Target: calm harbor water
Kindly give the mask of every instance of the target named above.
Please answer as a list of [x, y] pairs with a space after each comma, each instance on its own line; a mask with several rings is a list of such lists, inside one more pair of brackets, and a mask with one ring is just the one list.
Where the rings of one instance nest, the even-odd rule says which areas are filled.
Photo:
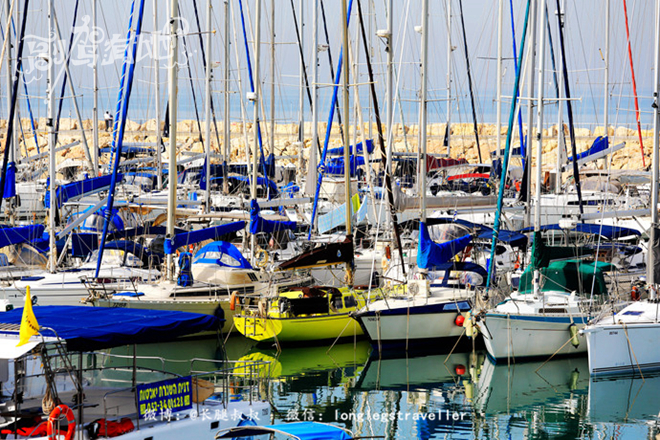
[[[660, 432], [660, 376], [630, 377], [595, 379], [589, 377], [586, 357], [496, 366], [482, 353], [427, 354], [413, 357], [376, 357], [367, 341], [337, 344], [329, 352], [327, 347], [284, 348], [279, 354], [275, 349], [259, 349], [243, 337], [230, 337], [225, 346], [215, 338], [138, 346], [138, 356], [154, 356], [151, 367], [159, 368], [161, 356], [169, 360], [167, 368], [186, 375], [190, 358], [217, 360], [216, 368], [221, 368], [223, 359], [269, 361], [270, 382], [267, 391], [274, 409], [274, 419], [262, 423], [279, 422], [290, 420], [313, 420], [339, 424], [362, 436], [384, 436], [389, 439], [550, 439], [656, 439]], [[112, 354], [129, 354], [129, 349], [113, 349]]]

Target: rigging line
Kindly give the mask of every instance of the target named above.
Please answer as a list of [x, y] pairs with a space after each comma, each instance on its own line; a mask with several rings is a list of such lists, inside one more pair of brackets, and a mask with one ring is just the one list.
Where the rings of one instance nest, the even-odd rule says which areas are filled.
[[[362, 38], [364, 45], [365, 56], [375, 116], [377, 127], [379, 144], [381, 152], [381, 161], [385, 171], [385, 183], [387, 194], [389, 208], [396, 244], [401, 261], [403, 261], [403, 252], [398, 221], [394, 203], [394, 198], [392, 190], [391, 175], [387, 162], [387, 155], [384, 138], [381, 118], [379, 109], [378, 100], [375, 87], [373, 71], [369, 54], [369, 48], [365, 30], [361, 5], [361, 1], [357, 0], [358, 14]], [[405, 264], [402, 268], [405, 277]], [[357, 145], [354, 154], [357, 154]]]
[[[193, 102], [193, 108], [194, 108], [199, 135], [198, 139], [202, 146], [203, 147], [208, 140], [204, 140], [202, 134], [202, 130], [197, 101], [191, 68], [190, 57], [186, 56], [186, 60], [185, 64], [189, 75], [189, 81]], [[184, 53], [189, 53], [187, 48], [186, 37], [185, 33], [182, 33], [182, 38]], [[183, 17], [181, 9], [180, 4], [178, 4], [178, 10], [179, 16]], [[200, 35], [201, 38], [201, 32]]]
[[577, 192], [580, 215], [580, 222], [585, 223], [583, 218], [584, 212], [581, 185], [577, 157], [577, 151], [575, 130], [572, 107], [569, 81], [564, 39], [563, 35], [562, 16], [562, 12], [560, 4], [560, 0], [556, 0], [556, 4], [558, 13], [558, 29], [559, 41], [561, 52], [562, 62], [563, 78], [565, 93], [569, 125], [569, 132], [571, 143], [571, 147], [573, 159], [573, 169], [576, 192]]
[[[34, 118], [30, 101], [30, 96], [28, 92], [27, 83], [25, 79], [24, 72], [22, 64], [20, 70], [21, 74], [21, 78], [23, 85], [27, 107], [29, 113], [32, 132], [34, 139], [35, 145], [37, 150], [37, 154], [40, 154], [40, 151], [37, 134], [37, 130], [34, 122]], [[16, 36], [16, 31], [14, 21], [12, 16], [11, 24], [14, 36]], [[4, 40], [4, 32], [0, 24], [0, 32]], [[23, 131], [22, 123], [21, 125], [21, 131]], [[26, 158], [28, 155], [26, 151]], [[22, 138], [25, 138], [24, 134]], [[27, 145], [25, 145], [25, 146], [27, 150]]]
[[[559, 98], [560, 94], [558, 74], [556, 63], [556, 59], [555, 55], [551, 29], [549, 16], [547, 2], [545, 8], [545, 20], [547, 28], [548, 42], [550, 51], [550, 55], [552, 66], [552, 70], [556, 97]], [[566, 140], [565, 139], [565, 134], [562, 127], [558, 127], [558, 130], [561, 134], [565, 153]], [[558, 148], [562, 147], [559, 144], [557, 147]], [[560, 101], [557, 105], [561, 105]]]
[[628, 55], [632, 77], [632, 83], [636, 116], [637, 129], [640, 143], [640, 150], [642, 158], [642, 164], [644, 168], [646, 167], [645, 162], [645, 158], [643, 142], [640, 119], [640, 113], [638, 99], [636, 80], [633, 61], [630, 36], [626, 0], [622, 0], [624, 12], [626, 32], [628, 51]]
[[[509, 155], [511, 147], [512, 135], [512, 131], [516, 109], [519, 104], [517, 99], [520, 85], [521, 75], [521, 69], [516, 69], [516, 74], [512, 96], [513, 96], [507, 129], [505, 148], [505, 152], [503, 156], [501, 177], [499, 187], [497, 205], [493, 228], [493, 234], [490, 252], [490, 257], [488, 265], [488, 272], [486, 288], [487, 294], [490, 290], [494, 273], [495, 259], [495, 253], [501, 221], [501, 216], [503, 204], [505, 182], [509, 164]], [[531, 0], [527, 0], [524, 24], [519, 57], [519, 64], [521, 64], [525, 46], [530, 12], [530, 8]]]
[[[56, 117], [55, 138], [55, 144], [56, 146], [59, 135], [60, 121], [64, 100], [64, 96], [67, 84], [69, 78], [65, 70], [63, 76], [62, 85], [61, 87], [57, 113]], [[62, 55], [65, 57], [65, 62], [68, 66], [70, 59], [75, 31], [77, 19], [79, 3], [79, 0], [76, 1], [73, 13], [72, 30], [70, 36], [67, 50], [65, 54]]]
[[[202, 64], [204, 71], [206, 71], [207, 66], [205, 50], [203, 34], [200, 23], [197, 4], [197, 0], [193, 0], [193, 6], [196, 24], [197, 25], [199, 41], [201, 50]], [[210, 105], [215, 132], [217, 145], [219, 149], [220, 143], [219, 132], [217, 122], [213, 100], [212, 94], [211, 98], [209, 103], [206, 103], [206, 105]], [[207, 13], [211, 14], [211, 9]], [[208, 140], [210, 146], [211, 145], [210, 140]], [[201, 129], [200, 131], [200, 138], [201, 136]], [[206, 121], [207, 124], [210, 121]]]
[[[259, 95], [256, 90], [253, 77], [253, 73], [249, 48], [245, 23], [242, 0], [239, 0], [239, 5], [244, 42], [245, 49], [248, 67], [248, 75], [252, 92], [257, 94], [257, 100]], [[255, 129], [257, 133], [261, 159], [262, 171], [263, 175], [267, 183], [269, 179], [267, 172], [263, 149], [263, 142], [259, 120], [257, 120]], [[272, 195], [271, 194], [268, 183], [266, 185], [266, 189], [268, 196], [269, 201]], [[253, 105], [260, 105], [256, 101]], [[254, 41], [255, 45], [261, 43]], [[257, 154], [256, 150], [253, 154]]]
[[[7, 171], [10, 148], [12, 142], [13, 132], [13, 128], [17, 104], [16, 103], [18, 94], [18, 86], [23, 57], [23, 51], [25, 39], [25, 34], [28, 12], [29, 0], [24, 0], [23, 15], [21, 22], [21, 27], [19, 35], [19, 43], [17, 51], [16, 63], [14, 69], [14, 77], [12, 83], [10, 112], [8, 117], [7, 126], [7, 132], [5, 136], [5, 141], [3, 158], [2, 163], [2, 176], [7, 176]], [[1, 207], [5, 192], [5, 182], [0, 183], [0, 207]], [[53, 185], [54, 181], [49, 184]]]
[[[513, 52], [514, 68], [515, 73], [517, 74], [519, 69], [519, 64], [518, 57], [516, 51], [516, 39], [515, 24], [514, 13], [513, 0], [510, 0], [510, 15], [511, 23]], [[518, 127], [521, 153], [522, 159], [521, 159], [523, 168], [524, 170], [526, 163], [526, 155], [527, 143], [523, 133], [523, 128], [522, 117], [521, 112], [518, 112]], [[519, 97], [518, 93], [515, 97], [516, 101]]]
[[[320, 0], [320, 6], [323, 24], [323, 29], [326, 42], [330, 72], [331, 79], [335, 77], [334, 65], [333, 61], [329, 37], [327, 26], [327, 22], [325, 12], [324, 4], [323, 0]], [[343, 127], [341, 115], [340, 108], [338, 101], [337, 100], [336, 105], [337, 119], [339, 127], [340, 132], [340, 136], [343, 140]], [[328, 131], [330, 128], [328, 126]]]

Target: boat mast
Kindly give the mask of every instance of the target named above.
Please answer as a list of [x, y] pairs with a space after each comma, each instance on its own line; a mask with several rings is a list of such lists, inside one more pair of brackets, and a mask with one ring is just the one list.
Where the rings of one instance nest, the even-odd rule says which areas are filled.
[[229, 191], [228, 188], [228, 169], [227, 165], [230, 153], [230, 131], [231, 127], [230, 116], [230, 99], [229, 92], [230, 70], [230, 28], [229, 24], [230, 18], [230, 0], [225, 0], [225, 39], [224, 43], [225, 47], [224, 58], [224, 108], [224, 119], [223, 123], [224, 129], [224, 137], [223, 142], [224, 146], [223, 163], [223, 194], [227, 195]]
[[[170, 33], [168, 81], [169, 95], [169, 142], [168, 175], [168, 216], [166, 233], [168, 238], [173, 240], [176, 214], [177, 174], [177, 162], [176, 158], [177, 150], [177, 111], [178, 107], [177, 98], [177, 80], [178, 46], [177, 36], [178, 28], [178, 0], [170, 0]], [[173, 254], [167, 254], [167, 280], [172, 281], [174, 277], [173, 264]]]
[[502, 94], [502, 76], [503, 54], [503, 22], [504, 0], [499, 0], [498, 13], [498, 41], [497, 64], [497, 84], [496, 117], [496, 154], [498, 158], [501, 156], [501, 128], [502, 104], [501, 100]]
[[[524, 196], [525, 204], [525, 226], [532, 225], [531, 216], [530, 196], [531, 190], [532, 151], [534, 127], [534, 90], [536, 71], [536, 59], [535, 55], [537, 42], [537, 25], [536, 21], [537, 0], [532, 0], [530, 4], [530, 19], [529, 30], [531, 38], [527, 54], [527, 92], [528, 96], [527, 107], [527, 121], [525, 159], [524, 174], [525, 172], [527, 185], [523, 185]], [[523, 69], [522, 64], [518, 68]], [[541, 183], [538, 180], [537, 186]], [[540, 202], [539, 198], [536, 202]]]
[[[259, 99], [261, 87], [260, 86], [260, 59], [261, 37], [261, 11], [262, 7], [261, 0], [256, 0], [255, 31], [254, 43], [255, 49], [255, 61], [253, 71], [253, 76], [254, 92], [252, 97], [253, 101], [253, 141], [252, 162], [251, 199], [256, 202], [257, 198], [257, 186], [259, 141], [259, 122], [260, 114]], [[253, 264], [255, 263], [256, 239], [256, 235], [251, 233], [250, 240], [250, 246]], [[264, 177], [267, 183], [267, 173]]]
[[387, 94], [386, 121], [388, 133], [388, 146], [386, 152], [386, 166], [384, 170], [385, 175], [391, 174], [392, 162], [393, 127], [394, 99], [394, 90], [393, 83], [394, 71], [393, 73], [394, 65], [393, 28], [393, 13], [394, 9], [393, 0], [388, 0], [388, 25], [386, 33], [387, 41]]
[[658, 185], [660, 178], [660, 152], [659, 154], [660, 144], [659, 134], [660, 132], [660, 101], [659, 99], [660, 89], [660, 7], [656, 2], [655, 16], [656, 16], [655, 22], [656, 26], [655, 31], [655, 58], [654, 62], [655, 70], [654, 101], [652, 107], [654, 112], [653, 129], [652, 179], [651, 192], [651, 248], [648, 253], [648, 285], [652, 287], [650, 294], [651, 298], [657, 298], [656, 286], [660, 277], [658, 273], [659, 266], [658, 255], [657, 253], [660, 248], [660, 230], [658, 224], [659, 217], [657, 208], [659, 191]]
[[[7, 114], [11, 113], [12, 101], [9, 91], [12, 91], [12, 60], [11, 53], [12, 55], [11, 27], [13, 11], [10, 5], [10, 0], [6, 0], [5, 4], [6, 8], [6, 13], [8, 26], [6, 27], [4, 35], [5, 39], [6, 55], [6, 68], [7, 73], [6, 77], [7, 87]], [[14, 151], [14, 141], [12, 138], [12, 142], [6, 147], [12, 149], [9, 151]]]
[[[301, 55], [299, 63], [299, 88], [300, 86], [299, 95], [299, 134], [300, 150], [303, 147], [305, 138], [304, 131], [305, 133], [304, 110], [304, 99], [306, 91], [309, 92], [306, 88], [305, 75], [305, 66], [304, 59]], [[299, 0], [299, 20], [301, 28], [299, 33], [300, 35], [300, 50], [304, 52], [304, 38], [305, 34], [304, 29], [304, 8], [305, 0]], [[274, 139], [272, 152], [274, 153]], [[270, 110], [274, 113], [274, 108]], [[274, 56], [274, 50], [273, 52], [273, 58]], [[274, 84], [274, 77], [273, 82]]]
[[428, 79], [427, 72], [428, 50], [428, 0], [424, 0], [422, 8], [422, 41], [421, 45], [422, 51], [422, 57], [420, 73], [421, 73], [420, 110], [419, 121], [419, 144], [418, 148], [419, 154], [418, 166], [419, 192], [418, 196], [421, 197], [421, 203], [420, 222], [426, 223], [426, 175], [427, 133], [427, 83]]
[[163, 145], [160, 121], [160, 72], [159, 57], [157, 56], [159, 49], [159, 38], [160, 36], [157, 30], [158, 28], [158, 0], [153, 0], [153, 51], [155, 94], [154, 105], [155, 103], [156, 149], [157, 173], [157, 189], [162, 192], [163, 186], [163, 182], [162, 175], [163, 171], [161, 151], [161, 145]]
[[[609, 124], [609, 63], [610, 41], [610, 34], [609, 30], [610, 20], [610, 0], [605, 0], [605, 43], [604, 66], [604, 136], [609, 138], [608, 122]], [[602, 163], [606, 163], [605, 159]]]
[[211, 59], [212, 45], [212, 4], [211, 0], [207, 0], [207, 14], [206, 57], [205, 100], [205, 164], [206, 186], [204, 197], [204, 212], [209, 214], [210, 210], [211, 176], [211, 89], [212, 63]]
[[451, 101], [452, 97], [451, 86], [452, 85], [451, 64], [452, 45], [451, 38], [451, 0], [448, 0], [446, 9], [447, 15], [447, 70], [446, 74], [447, 92], [447, 106], [446, 129], [444, 138], [444, 142], [446, 142], [446, 152], [448, 158], [451, 154], [450, 140], [451, 134], [451, 114], [452, 106]]
[[[542, 0], [538, 6], [539, 40], [539, 48], [538, 55], [539, 59], [538, 76], [537, 97], [536, 152], [536, 185], [535, 189], [534, 222], [535, 239], [540, 236], [541, 218], [541, 202], [542, 162], [543, 147], [542, 142], [544, 107], [543, 103], [545, 58], [545, 36], [546, 26], [542, 25], [545, 15], [545, 0]], [[539, 269], [535, 263], [533, 282], [534, 294], [538, 297], [540, 289], [540, 274]]]
[[[351, 219], [352, 215], [351, 208], [352, 204], [351, 199], [351, 183], [350, 140], [349, 136], [350, 124], [349, 89], [349, 50], [348, 25], [347, 0], [341, 0], [342, 33], [343, 73], [343, 107], [345, 127], [343, 131], [344, 157], [345, 198], [346, 210], [346, 235], [347, 239], [352, 241], [352, 230]], [[353, 269], [350, 263], [346, 264], [346, 280], [349, 287], [353, 286]], [[328, 126], [327, 130], [331, 130], [331, 126]], [[355, 153], [357, 156], [357, 147]]]
[[270, 63], [270, 82], [271, 80], [270, 95], [270, 142], [271, 152], [275, 152], [275, 52], [275, 0], [271, 0], [270, 4], [271, 12], [271, 20]]
[[[93, 122], [92, 126], [93, 130], [93, 154], [92, 152], [93, 170], [96, 177], [99, 173], [99, 135], [98, 126], [99, 122], [98, 111], [98, 43], [98, 39], [94, 38], [93, 43]], [[92, 0], [92, 4], [93, 26], [96, 31], [97, 28], [97, 0]], [[155, 3], [158, 0], [154, 0]], [[155, 60], [158, 57], [154, 57]]]
[[[559, 86], [558, 97], [558, 129], [557, 133], [558, 137], [557, 142], [557, 167], [555, 187], [555, 194], [561, 194], [561, 191], [563, 176], [562, 170], [566, 159], [565, 154], [566, 149], [564, 129], [563, 118], [563, 114], [564, 108], [562, 103], [564, 95], [564, 88], [562, 87], [564, 79], [563, 72], [563, 58], [559, 55], [558, 74], [558, 82]], [[564, 7], [559, 12], [557, 10], [559, 27], [559, 31], [560, 33], [564, 23]]]
[[54, 83], [55, 78], [54, 65], [54, 43], [53, 39], [54, 21], [54, 11], [53, 0], [48, 0], [48, 21], [49, 25], [48, 58], [47, 121], [47, 125], [49, 152], [49, 186], [50, 204], [48, 224], [49, 238], [49, 253], [48, 268], [49, 272], [54, 273], [56, 269], [57, 255], [55, 225], [57, 207], [57, 203], [55, 187], [56, 169], [56, 161], [55, 146], [56, 138], [54, 116], [55, 106]]

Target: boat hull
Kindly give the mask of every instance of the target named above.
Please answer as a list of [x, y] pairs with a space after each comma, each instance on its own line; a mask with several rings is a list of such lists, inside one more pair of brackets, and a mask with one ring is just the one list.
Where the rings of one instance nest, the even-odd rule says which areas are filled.
[[364, 310], [356, 316], [361, 326], [373, 345], [380, 349], [393, 349], [401, 347], [425, 346], [431, 348], [428, 344], [436, 345], [449, 342], [461, 336], [464, 331], [463, 327], [456, 325], [455, 321], [458, 314], [469, 311], [471, 307], [468, 301], [446, 301], [425, 305], [413, 304], [406, 300], [388, 300], [389, 308]]
[[624, 326], [620, 324], [602, 325], [595, 326], [585, 331], [589, 357], [589, 370], [591, 375], [620, 374], [652, 370], [660, 370], [660, 348], [657, 343], [657, 337], [660, 331], [660, 323], [648, 322], [650, 323], [629, 323]]
[[576, 348], [571, 342], [570, 325], [575, 324], [579, 330], [585, 327], [588, 317], [582, 316], [523, 315], [492, 313], [487, 313], [484, 319], [478, 322], [479, 329], [482, 334], [489, 355], [496, 361], [511, 359], [523, 359], [556, 356], [579, 355], [586, 353], [587, 347], [585, 337], [578, 332], [577, 336], [579, 344]]

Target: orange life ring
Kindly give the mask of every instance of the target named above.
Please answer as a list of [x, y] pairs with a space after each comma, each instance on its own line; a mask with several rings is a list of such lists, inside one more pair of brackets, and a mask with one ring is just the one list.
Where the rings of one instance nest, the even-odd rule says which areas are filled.
[[75, 418], [72, 410], [67, 405], [61, 404], [56, 407], [53, 410], [50, 414], [47, 423], [47, 436], [49, 440], [56, 440], [57, 436], [57, 432], [54, 426], [55, 424], [63, 414], [66, 418], [68, 425], [67, 432], [65, 436], [65, 440], [72, 440], [75, 432]]
[[639, 300], [641, 296], [639, 290], [637, 286], [633, 286], [631, 292], [631, 300], [633, 301], [637, 301]]
[[231, 311], [234, 311], [236, 307], [237, 299], [237, 293], [235, 292], [233, 292], [230, 297], [230, 302], [229, 307]]

